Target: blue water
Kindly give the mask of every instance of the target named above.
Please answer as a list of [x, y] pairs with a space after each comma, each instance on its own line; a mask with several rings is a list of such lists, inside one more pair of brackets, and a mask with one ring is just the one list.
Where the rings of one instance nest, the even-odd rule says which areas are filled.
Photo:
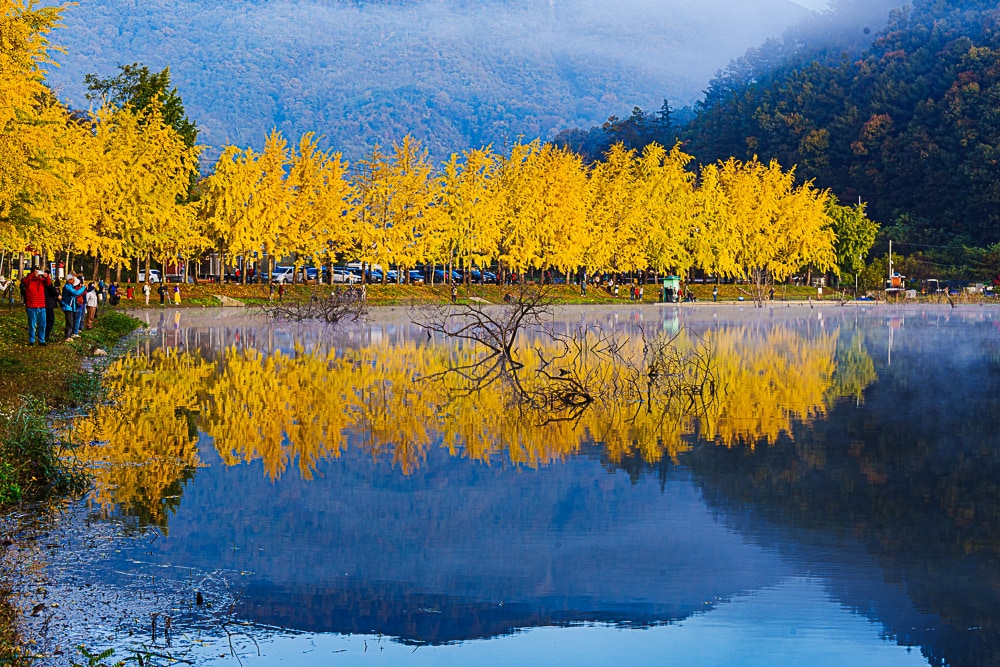
[[[196, 435], [201, 464], [176, 486], [165, 525], [144, 525], [136, 508], [116, 507], [92, 526], [123, 526], [93, 559], [58, 556], [53, 567], [69, 608], [85, 609], [89, 598], [68, 592], [88, 580], [122, 605], [114, 618], [73, 622], [72, 634], [124, 651], [151, 645], [201, 664], [242, 664], [575, 665], [991, 665], [1000, 657], [1000, 420], [1000, 312], [990, 309], [797, 309], [773, 311], [651, 308], [563, 313], [565, 321], [592, 320], [651, 328], [749, 326], [762, 346], [774, 328], [797, 331], [805, 342], [833, 332], [869, 360], [874, 373], [859, 395], [838, 396], [818, 418], [798, 420], [775, 441], [728, 447], [689, 436], [693, 448], [675, 460], [609, 460], [598, 442], [588, 443], [570, 458], [535, 467], [469, 460], [437, 446], [408, 474], [364, 448], [357, 433], [342, 457], [319, 460], [311, 477], [289, 473], [272, 480], [261, 460], [227, 466], [203, 430]], [[364, 330], [332, 335], [231, 316], [151, 318], [152, 331], [135, 346], [140, 355], [163, 345], [221, 361], [229, 344], [293, 351], [295, 340], [352, 346], [419, 336], [405, 320], [375, 321]], [[158, 609], [175, 620], [170, 646], [147, 635], [149, 612]], [[836, 363], [846, 367], [847, 350], [839, 349]], [[209, 604], [191, 604], [199, 591]]]

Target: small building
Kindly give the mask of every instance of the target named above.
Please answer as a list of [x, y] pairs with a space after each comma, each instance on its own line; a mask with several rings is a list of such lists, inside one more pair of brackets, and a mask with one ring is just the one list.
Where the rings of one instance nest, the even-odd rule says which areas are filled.
[[681, 279], [677, 276], [667, 276], [663, 278], [663, 283], [661, 299], [663, 303], [676, 303], [680, 301], [681, 289]]

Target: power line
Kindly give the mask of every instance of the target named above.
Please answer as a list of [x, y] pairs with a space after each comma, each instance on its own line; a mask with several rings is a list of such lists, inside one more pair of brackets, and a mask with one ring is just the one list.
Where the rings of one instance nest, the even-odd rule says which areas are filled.
[[980, 248], [967, 246], [922, 244], [923, 243], [903, 242], [894, 240], [893, 245], [902, 245], [927, 248], [950, 249], [962, 250], [967, 252], [969, 251], [984, 250]]

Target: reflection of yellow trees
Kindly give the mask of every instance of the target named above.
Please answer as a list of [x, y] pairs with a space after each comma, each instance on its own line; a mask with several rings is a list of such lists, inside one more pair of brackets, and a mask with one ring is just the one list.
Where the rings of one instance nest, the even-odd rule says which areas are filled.
[[378, 458], [391, 449], [393, 460], [407, 472], [423, 457], [434, 421], [432, 386], [415, 382], [417, 377], [425, 374], [430, 363], [430, 350], [409, 344], [395, 347], [381, 346], [325, 354], [296, 351], [295, 357], [277, 353], [267, 358], [257, 351], [229, 349], [222, 371], [211, 385], [202, 387], [205, 409], [202, 427], [214, 440], [217, 449], [227, 465], [261, 459], [270, 478], [279, 478], [291, 462], [296, 460], [301, 474], [308, 479], [318, 460], [339, 457], [346, 446], [346, 437], [351, 433]]
[[808, 338], [791, 329], [776, 327], [754, 341], [755, 330], [751, 328], [725, 328], [712, 334], [716, 355], [716, 374], [727, 395], [710, 405], [701, 423], [701, 436], [728, 446], [743, 442], [752, 446], [760, 440], [772, 444], [781, 433], [789, 433], [793, 421], [807, 421], [824, 415], [828, 407], [827, 393], [833, 385], [837, 333], [827, 333]]
[[[764, 332], [744, 327], [722, 327], [703, 336], [714, 355], [715, 377], [723, 392], [694, 411], [681, 400], [622, 402], [617, 370], [600, 367], [606, 360], [598, 356], [579, 360], [575, 371], [595, 378], [599, 399], [571, 419], [552, 420], [526, 409], [502, 381], [473, 392], [456, 391], [454, 382], [426, 379], [482, 357], [468, 347], [381, 342], [359, 349], [266, 354], [231, 347], [218, 365], [176, 352], [118, 361], [107, 375], [117, 403], [98, 408], [92, 416], [77, 421], [74, 434], [77, 441], [105, 443], [82, 448], [82, 458], [120, 463], [154, 462], [149, 468], [118, 464], [98, 470], [98, 496], [102, 503], [134, 503], [155, 507], [163, 490], [175, 485], [184, 469], [197, 464], [194, 435], [186, 417], [200, 411], [196, 426], [213, 439], [222, 460], [229, 465], [260, 460], [272, 481], [294, 466], [308, 480], [320, 461], [338, 458], [351, 446], [370, 453], [374, 461], [389, 460], [406, 475], [421, 465], [436, 442], [452, 455], [490, 464], [499, 460], [515, 466], [542, 466], [576, 454], [584, 444], [598, 444], [612, 463], [632, 456], [652, 463], [666, 457], [676, 460], [697, 437], [725, 445], [771, 443], [795, 424], [824, 416], [837, 397], [857, 397], [874, 378], [873, 365], [857, 339], [843, 343], [838, 330], [811, 336], [779, 326]], [[619, 352], [625, 360], [641, 357], [643, 341], [626, 341]], [[541, 380], [531, 367], [518, 376], [530, 393]], [[683, 351], [701, 343], [683, 333], [674, 342]], [[546, 360], [557, 356], [546, 344], [541, 349]]]
[[145, 523], [166, 526], [167, 499], [178, 495], [181, 483], [199, 463], [197, 452], [197, 429], [193, 419], [197, 406], [193, 388], [204, 385], [213, 368], [200, 358], [185, 354], [158, 351], [151, 358], [128, 357], [116, 362], [106, 375], [105, 383], [115, 402], [97, 406], [88, 416], [77, 419], [69, 426], [68, 439], [81, 444], [75, 454], [82, 461], [93, 465], [96, 501], [106, 512], [117, 505], [137, 510]]

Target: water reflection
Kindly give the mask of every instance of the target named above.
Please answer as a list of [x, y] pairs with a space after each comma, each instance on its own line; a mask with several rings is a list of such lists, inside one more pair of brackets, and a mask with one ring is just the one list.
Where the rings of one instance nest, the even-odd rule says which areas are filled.
[[[926, 311], [831, 311], [823, 316], [759, 316], [735, 322], [709, 316], [678, 325], [673, 314], [644, 318], [645, 330], [681, 331], [680, 345], [694, 345], [694, 332], [711, 343], [721, 394], [703, 409], [672, 420], [625, 420], [609, 399], [574, 423], [526, 419], [501, 391], [456, 399], [445, 385], [420, 380], [475, 352], [428, 338], [401, 320], [325, 335], [315, 330], [279, 330], [255, 322], [186, 328], [168, 318], [109, 374], [116, 400], [76, 423], [74, 437], [89, 443], [80, 454], [98, 466], [97, 506], [169, 529], [169, 537], [140, 547], [161, 578], [173, 563], [196, 570], [244, 573], [237, 612], [247, 620], [316, 633], [385, 634], [416, 644], [438, 644], [507, 634], [521, 628], [594, 622], [643, 627], [675, 623], [723, 626], [739, 600], [769, 597], [791, 618], [829, 619], [830, 627], [856, 638], [868, 618], [885, 640], [919, 648], [931, 664], [988, 665], [1000, 663], [1000, 433], [1000, 369], [996, 323], [990, 315]], [[880, 648], [859, 640], [857, 654], [839, 656], [841, 663], [872, 664]], [[553, 323], [567, 333], [613, 317], [601, 315]], [[761, 612], [742, 621], [764, 633], [773, 616]], [[130, 556], [108, 563], [108, 571], [134, 569]], [[639, 311], [621, 314], [622, 327], [635, 327]], [[148, 472], [135, 464], [151, 454], [155, 463]], [[791, 649], [787, 661], [805, 660]]]
[[[835, 329], [810, 335], [791, 327], [722, 326], [697, 337], [682, 331], [673, 341], [678, 349], [710, 348], [715, 381], [722, 390], [690, 411], [679, 406], [639, 405], [593, 367], [607, 361], [584, 362], [587, 376], [600, 376], [597, 400], [573, 420], [556, 420], [523, 411], [509, 386], [497, 382], [477, 391], [457, 390], [450, 382], [431, 379], [451, 368], [470, 365], [480, 352], [470, 345], [450, 345], [401, 336], [371, 340], [356, 346], [319, 345], [266, 352], [251, 345], [256, 336], [237, 330], [233, 343], [213, 360], [173, 347], [140, 350], [114, 363], [105, 376], [112, 402], [73, 422], [68, 438], [88, 444], [77, 453], [82, 460], [99, 465], [96, 501], [103, 506], [123, 504], [163, 526], [162, 490], [175, 495], [178, 483], [198, 464], [197, 443], [199, 432], [209, 437], [222, 461], [229, 466], [261, 461], [269, 480], [277, 481], [293, 467], [303, 479], [311, 479], [319, 461], [338, 460], [349, 446], [360, 448], [376, 461], [388, 461], [405, 476], [425, 463], [429, 449], [441, 447], [452, 456], [488, 464], [536, 467], [563, 461], [591, 445], [599, 445], [602, 457], [613, 464], [634, 457], [651, 464], [667, 458], [674, 463], [699, 438], [725, 445], [773, 443], [796, 423], [812, 423], [843, 397], [858, 398], [875, 377], [873, 362], [864, 352], [859, 334]], [[548, 360], [562, 352], [556, 342], [536, 336], [523, 342]], [[630, 359], [642, 355], [643, 339], [628, 339], [618, 352]], [[538, 374], [528, 373], [519, 382], [520, 391], [531, 391]], [[152, 461], [146, 470], [139, 462]]]

